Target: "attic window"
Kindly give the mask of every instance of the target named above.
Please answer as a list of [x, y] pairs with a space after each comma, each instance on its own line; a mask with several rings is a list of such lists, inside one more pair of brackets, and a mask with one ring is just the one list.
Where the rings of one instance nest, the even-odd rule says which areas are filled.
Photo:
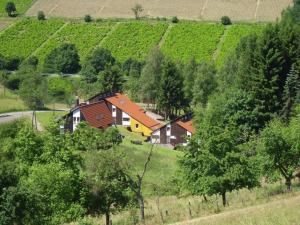
[[100, 120], [104, 119], [104, 115], [102, 114], [100, 114], [96, 116], [97, 121], [98, 120]]

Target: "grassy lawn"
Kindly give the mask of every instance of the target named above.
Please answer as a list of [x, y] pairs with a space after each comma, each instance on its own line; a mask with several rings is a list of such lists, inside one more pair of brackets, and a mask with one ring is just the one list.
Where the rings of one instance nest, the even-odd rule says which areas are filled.
[[[182, 155], [182, 153], [171, 149], [159, 146], [155, 146], [151, 160], [149, 164], [148, 170], [145, 176], [144, 189], [144, 193], [147, 197], [153, 194], [153, 185], [160, 187], [166, 186], [168, 182], [172, 181], [172, 178], [176, 176], [176, 172], [178, 168], [177, 161], [178, 156]], [[151, 144], [145, 142], [141, 145], [135, 145], [131, 143], [131, 140], [145, 140], [145, 137], [138, 134], [127, 131], [126, 128], [119, 126], [118, 129], [125, 137], [121, 145], [120, 146], [124, 151], [127, 157], [130, 161], [133, 166], [132, 171], [133, 174], [141, 173], [142, 172], [151, 147]]]
[[43, 128], [46, 128], [53, 120], [65, 115], [68, 112], [62, 112], [58, 111], [60, 112], [38, 112], [36, 113], [37, 117], [37, 119], [41, 124]]
[[19, 96], [14, 93], [1, 85], [0, 86], [0, 113], [10, 112], [17, 111], [23, 111], [28, 110], [28, 109], [24, 103], [19, 97]]

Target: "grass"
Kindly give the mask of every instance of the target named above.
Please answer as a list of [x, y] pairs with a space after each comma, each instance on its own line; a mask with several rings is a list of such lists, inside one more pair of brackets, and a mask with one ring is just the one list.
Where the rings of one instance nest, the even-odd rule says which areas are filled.
[[28, 110], [28, 109], [24, 103], [19, 97], [19, 96], [14, 93], [1, 85], [0, 86], [0, 113], [3, 113], [17, 111], [23, 111]]
[[39, 121], [43, 128], [45, 128], [50, 125], [50, 124], [53, 120], [65, 115], [68, 112], [37, 112], [36, 114], [38, 122]]

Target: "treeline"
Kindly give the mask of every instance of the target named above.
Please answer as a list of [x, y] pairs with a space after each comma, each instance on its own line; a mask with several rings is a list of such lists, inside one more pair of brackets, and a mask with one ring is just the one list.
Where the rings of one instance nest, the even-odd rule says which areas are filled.
[[259, 36], [252, 34], [242, 39], [237, 48], [230, 56], [224, 66], [219, 73], [217, 90], [210, 97], [207, 105], [198, 109], [194, 123], [198, 130], [186, 150], [185, 156], [180, 160], [183, 187], [191, 193], [196, 195], [209, 196], [217, 194], [222, 196], [224, 206], [227, 205], [226, 193], [244, 188], [250, 189], [259, 186], [263, 177], [268, 181], [274, 181], [284, 179], [288, 190], [292, 188], [292, 180], [299, 177], [300, 161], [300, 71], [300, 2], [296, 0], [294, 6], [284, 11], [281, 21], [268, 25]]

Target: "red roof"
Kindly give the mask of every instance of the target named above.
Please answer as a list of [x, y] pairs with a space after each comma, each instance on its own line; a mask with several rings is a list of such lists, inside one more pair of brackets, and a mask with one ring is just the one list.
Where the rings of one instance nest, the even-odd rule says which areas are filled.
[[80, 109], [85, 119], [92, 127], [99, 128], [106, 128], [110, 126], [110, 125], [114, 123], [111, 113], [105, 101], [100, 101], [92, 104], [81, 106]]
[[193, 134], [196, 132], [195, 129], [192, 124], [192, 120], [182, 121], [184, 120], [180, 120], [176, 121], [177, 124], [182, 127], [188, 131]]
[[146, 112], [145, 110], [133, 102], [126, 96], [119, 93], [117, 93], [114, 95], [106, 98], [106, 102], [107, 101], [121, 110], [126, 113], [134, 119], [141, 123], [153, 131], [159, 128], [161, 125], [159, 122], [151, 118], [145, 114]]

